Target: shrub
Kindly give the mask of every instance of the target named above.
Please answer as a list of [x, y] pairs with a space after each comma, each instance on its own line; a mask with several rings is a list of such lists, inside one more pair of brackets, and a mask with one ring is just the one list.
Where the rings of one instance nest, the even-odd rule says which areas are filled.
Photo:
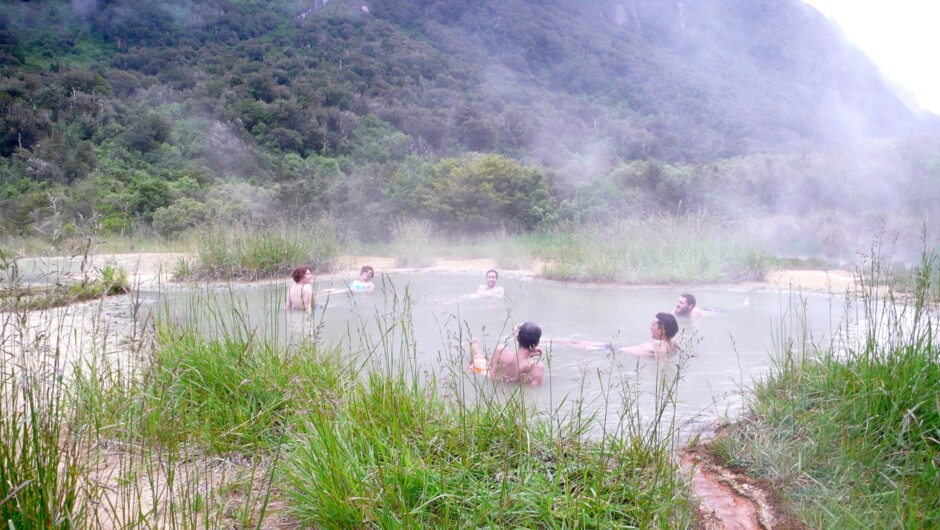
[[442, 160], [419, 185], [419, 201], [421, 210], [441, 226], [454, 230], [479, 232], [494, 229], [506, 225], [514, 229], [531, 230], [555, 219], [557, 206], [547, 180], [540, 169], [522, 165], [516, 161], [501, 155], [487, 154], [463, 160], [451, 159]]
[[153, 228], [164, 237], [173, 237], [186, 230], [201, 225], [206, 222], [209, 216], [209, 208], [204, 204], [190, 198], [183, 198], [173, 204], [157, 209], [153, 215]]

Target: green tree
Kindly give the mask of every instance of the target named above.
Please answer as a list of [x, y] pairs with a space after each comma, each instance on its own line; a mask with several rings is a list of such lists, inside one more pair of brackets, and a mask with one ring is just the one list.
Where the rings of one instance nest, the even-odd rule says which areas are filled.
[[173, 128], [167, 119], [151, 112], [141, 112], [123, 134], [123, 145], [144, 154], [151, 152], [164, 142], [168, 141]]
[[141, 215], [145, 220], [150, 221], [155, 210], [167, 206], [170, 200], [170, 190], [169, 185], [165, 181], [155, 178], [148, 179], [136, 182], [134, 194], [131, 198], [131, 212]]
[[184, 197], [172, 205], [159, 208], [153, 212], [153, 227], [157, 232], [166, 237], [172, 237], [185, 230], [196, 227], [206, 222], [210, 213], [208, 206], [193, 199]]
[[484, 231], [503, 226], [513, 229], [529, 230], [556, 218], [556, 204], [548, 182], [539, 168], [524, 165], [503, 155], [488, 154], [462, 159], [445, 159], [431, 169], [425, 180], [420, 185], [420, 208], [423, 213], [443, 227], [458, 231]]

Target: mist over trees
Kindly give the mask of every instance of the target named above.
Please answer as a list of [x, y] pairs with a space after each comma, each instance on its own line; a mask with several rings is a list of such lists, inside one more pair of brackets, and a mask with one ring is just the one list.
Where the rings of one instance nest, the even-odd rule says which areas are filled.
[[529, 231], [564, 222], [606, 222], [623, 216], [707, 211], [727, 219], [763, 219], [769, 230], [799, 235], [815, 217], [866, 226], [881, 211], [936, 220], [940, 195], [940, 119], [908, 109], [880, 77], [874, 66], [816, 11], [798, 0], [720, 0], [701, 2], [547, 0], [543, 1], [379, 0], [368, 1], [48, 0], [4, 3], [0, 15], [0, 235], [44, 235], [53, 241], [92, 229], [108, 233], [154, 232], [169, 237], [210, 222], [266, 223], [296, 215], [332, 215], [359, 238], [382, 240], [398, 218], [427, 219], [446, 232]]

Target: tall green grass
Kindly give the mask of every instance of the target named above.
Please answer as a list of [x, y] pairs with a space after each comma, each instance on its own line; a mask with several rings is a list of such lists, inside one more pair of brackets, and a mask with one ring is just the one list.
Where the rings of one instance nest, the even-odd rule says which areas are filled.
[[81, 481], [85, 470], [81, 453], [84, 446], [82, 437], [73, 431], [68, 419], [67, 390], [62, 380], [63, 360], [62, 352], [57, 348], [50, 351], [45, 334], [29, 332], [29, 322], [19, 313], [0, 313], [0, 391], [0, 524], [9, 528], [71, 528], [73, 520], [83, 515], [83, 504], [79, 501]]
[[672, 282], [694, 280], [704, 282], [761, 280], [769, 267], [769, 259], [739, 228], [728, 225], [705, 214], [694, 216], [660, 216], [652, 218], [623, 220], [612, 224], [568, 227], [543, 234], [539, 241], [538, 256], [546, 262], [541, 275], [550, 279], [584, 281], [618, 281], [632, 283]]
[[[754, 475], [772, 479], [808, 528], [935, 528], [940, 526], [940, 346], [936, 333], [940, 290], [936, 281], [940, 267], [936, 254], [926, 251], [906, 282], [895, 283], [894, 268], [876, 247], [857, 274], [862, 291], [847, 302], [847, 307], [859, 307], [857, 336], [816, 348], [798, 341], [782, 342], [773, 374], [755, 386], [749, 419], [728, 429], [712, 446], [712, 451], [729, 463], [749, 468]], [[913, 292], [896, 292], [891, 285], [914, 286]]]
[[297, 342], [285, 343], [276, 339], [278, 319], [261, 331], [243, 315], [245, 310], [230, 292], [226, 307], [222, 312], [211, 297], [196, 298], [183, 314], [157, 313], [152, 332], [145, 335], [145, 357], [123, 361], [98, 356], [78, 366], [73, 383], [73, 422], [109, 452], [88, 456], [98, 465], [87, 479], [98, 488], [88, 494], [95, 506], [84, 521], [124, 528], [239, 528], [260, 527], [270, 507], [272, 479], [281, 459], [283, 440], [296, 412], [320, 401], [338, 381], [330, 375], [340, 370], [329, 367], [339, 359], [335, 353], [320, 359], [316, 347], [305, 331]]
[[[493, 388], [487, 380], [471, 391], [472, 399], [458, 386], [409, 363], [415, 356], [407, 291], [393, 305], [398, 311], [381, 310], [376, 316], [381, 332], [378, 340], [366, 338], [360, 342], [363, 352], [371, 356], [371, 369], [353, 378], [352, 384], [327, 407], [313, 408], [298, 417], [289, 442], [281, 487], [289, 498], [289, 511], [302, 525], [320, 528], [429, 528], [512, 527], [685, 528], [693, 526], [694, 510], [684, 482], [672, 460], [674, 430], [642, 425], [639, 413], [623, 415], [621, 427], [593, 438], [586, 429], [593, 416], [574, 411], [564, 417], [535, 411], [522, 387]], [[662, 413], [668, 410], [672, 400], [664, 398]], [[463, 377], [456, 365], [451, 377]], [[367, 323], [354, 324], [360, 330]]]
[[312, 222], [300, 222], [290, 225], [251, 227], [216, 226], [199, 234], [194, 243], [196, 249], [192, 259], [180, 258], [173, 275], [178, 279], [219, 280], [243, 280], [248, 281], [288, 275], [294, 267], [303, 264], [310, 265], [316, 272], [330, 272], [337, 262], [340, 246], [335, 229], [329, 219]]
[[395, 224], [392, 230], [392, 239], [389, 245], [389, 249], [399, 267], [424, 267], [432, 265], [435, 256], [431, 249], [436, 248], [439, 244], [435, 240], [432, 227], [430, 222], [421, 220], [403, 220]]

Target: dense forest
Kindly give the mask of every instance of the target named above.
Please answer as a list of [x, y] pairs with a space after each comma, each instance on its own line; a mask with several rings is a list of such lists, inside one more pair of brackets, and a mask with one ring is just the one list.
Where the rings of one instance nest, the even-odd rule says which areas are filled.
[[353, 236], [365, 241], [386, 239], [395, 219], [427, 219], [446, 232], [525, 231], [565, 222], [604, 222], [624, 216], [707, 211], [727, 219], [790, 217], [793, 230], [812, 230], [822, 219], [875, 217], [882, 210], [919, 219], [940, 214], [940, 118], [906, 107], [867, 59], [823, 16], [799, 0], [720, 0], [682, 3], [653, 0], [306, 0], [2, 0], [0, 15], [0, 235], [41, 236], [53, 243], [87, 232], [173, 236], [210, 222], [269, 223], [295, 216], [331, 215]]

